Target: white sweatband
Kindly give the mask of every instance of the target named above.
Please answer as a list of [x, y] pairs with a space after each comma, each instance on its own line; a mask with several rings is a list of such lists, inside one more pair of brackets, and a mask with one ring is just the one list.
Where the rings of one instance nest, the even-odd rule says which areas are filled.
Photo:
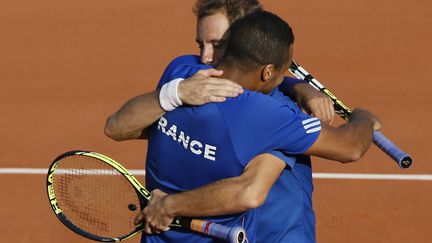
[[179, 78], [177, 78], [163, 85], [160, 91], [159, 95], [159, 99], [161, 107], [166, 111], [171, 111], [175, 109], [177, 107], [182, 105], [182, 102], [178, 96], [178, 86], [180, 82], [185, 79]]

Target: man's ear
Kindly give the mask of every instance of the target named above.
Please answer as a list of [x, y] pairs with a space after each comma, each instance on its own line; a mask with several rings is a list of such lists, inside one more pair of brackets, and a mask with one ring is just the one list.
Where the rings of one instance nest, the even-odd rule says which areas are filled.
[[274, 74], [276, 70], [274, 64], [267, 64], [262, 67], [261, 74], [261, 80], [262, 82], [266, 82], [271, 79]]

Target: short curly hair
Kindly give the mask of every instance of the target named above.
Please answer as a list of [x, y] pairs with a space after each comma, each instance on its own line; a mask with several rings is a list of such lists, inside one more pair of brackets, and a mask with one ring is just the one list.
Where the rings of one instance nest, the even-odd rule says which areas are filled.
[[222, 12], [226, 15], [230, 24], [243, 17], [249, 14], [263, 9], [262, 4], [257, 0], [197, 0], [193, 9], [193, 11], [198, 20], [211, 15]]
[[253, 13], [249, 14], [232, 24], [230, 28], [230, 33], [227, 44], [227, 49], [223, 61], [234, 65], [238, 68], [245, 71], [251, 71], [257, 68], [261, 65], [271, 64], [275, 65], [276, 69], [280, 69], [286, 63], [290, 53], [289, 47], [294, 43], [294, 34], [289, 24], [273, 13], [265, 11], [258, 11]]

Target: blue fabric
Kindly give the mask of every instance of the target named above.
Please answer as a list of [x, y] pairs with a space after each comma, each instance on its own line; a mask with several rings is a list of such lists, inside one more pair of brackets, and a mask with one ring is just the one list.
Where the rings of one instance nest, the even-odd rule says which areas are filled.
[[[285, 161], [288, 166], [272, 189], [265, 203], [258, 211], [258, 222], [255, 210], [239, 214], [208, 218], [204, 219], [230, 226], [243, 226], [247, 231], [249, 242], [281, 242], [284, 238], [297, 239], [301, 242], [312, 242], [307, 239], [314, 239], [314, 219], [311, 198], [313, 188], [309, 158], [290, 155], [286, 153], [301, 153], [308, 149], [319, 136], [319, 132], [307, 133], [302, 122], [311, 118], [300, 112], [299, 108], [278, 90], [271, 92], [272, 97], [246, 90], [243, 94], [236, 98], [231, 98], [223, 103], [212, 103], [197, 107], [184, 106], [166, 114], [148, 130], [149, 141], [146, 168], [146, 184], [149, 189], [159, 188], [168, 193], [174, 193], [192, 189], [221, 179], [240, 175], [250, 160], [258, 154], [269, 152]], [[170, 63], [157, 87], [175, 78], [187, 78], [199, 70], [210, 68], [206, 65], [187, 65], [191, 62], [197, 64], [199, 59], [183, 56]], [[163, 234], [149, 236], [143, 235], [142, 242], [217, 242], [217, 240], [189, 232], [172, 230]], [[259, 232], [256, 238], [257, 223]]]
[[278, 86], [279, 90], [283, 93], [287, 95], [290, 94], [290, 90], [292, 89], [295, 84], [304, 83], [306, 83], [306, 81], [290, 77], [284, 77], [283, 82]]
[[169, 63], [165, 69], [158, 83], [158, 89], [166, 82], [172, 80], [169, 76], [170, 76], [177, 67], [183, 65], [195, 65], [200, 64], [200, 60], [199, 56], [193, 55], [184, 55], [176, 58]]
[[[312, 243], [316, 242], [315, 225], [315, 216], [312, 201], [313, 185], [311, 161], [309, 156], [289, 154], [274, 150], [271, 154], [291, 165], [284, 170], [271, 189], [264, 204], [257, 210], [257, 242], [268, 242], [307, 243]], [[269, 93], [274, 98], [283, 101], [287, 99], [281, 92], [281, 86]]]
[[257, 242], [311, 243], [316, 242], [315, 231], [315, 217], [312, 204], [312, 195], [313, 189], [312, 172], [310, 160], [308, 156], [286, 154], [279, 151], [272, 151], [271, 154], [279, 158], [288, 164], [294, 164], [291, 168], [286, 168], [281, 174], [271, 189], [264, 204], [257, 210]]

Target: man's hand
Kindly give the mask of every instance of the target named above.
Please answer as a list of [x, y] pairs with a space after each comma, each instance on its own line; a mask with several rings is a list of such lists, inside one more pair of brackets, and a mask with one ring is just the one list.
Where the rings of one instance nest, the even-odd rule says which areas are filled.
[[322, 122], [327, 124], [331, 124], [334, 118], [335, 113], [333, 104], [330, 98], [320, 92], [308, 84], [304, 83], [301, 83], [294, 85], [293, 89], [294, 97], [301, 108], [304, 112], [312, 116], [319, 118]]
[[178, 89], [178, 93], [179, 97], [183, 104], [194, 105], [200, 105], [205, 104], [211, 102], [224, 102], [227, 97], [235, 97], [244, 92], [243, 91], [242, 87], [236, 83], [231, 81], [227, 79], [219, 78], [223, 73], [223, 70], [209, 69], [207, 70], [201, 70], [191, 77], [179, 83]]
[[369, 111], [365, 109], [361, 108], [356, 108], [352, 111], [351, 116], [351, 120], [355, 119], [359, 119], [363, 118], [364, 119], [368, 119], [373, 123], [373, 127], [374, 131], [377, 131], [381, 129], [382, 128], [382, 124], [379, 118], [375, 115]]
[[136, 217], [134, 221], [134, 225], [139, 225], [143, 220], [145, 225], [144, 231], [149, 234], [161, 233], [165, 231], [169, 230], [169, 226], [173, 220], [174, 217], [170, 216], [168, 212], [165, 207], [165, 202], [167, 194], [158, 189], [154, 189], [152, 193], [151, 199], [148, 204]]

